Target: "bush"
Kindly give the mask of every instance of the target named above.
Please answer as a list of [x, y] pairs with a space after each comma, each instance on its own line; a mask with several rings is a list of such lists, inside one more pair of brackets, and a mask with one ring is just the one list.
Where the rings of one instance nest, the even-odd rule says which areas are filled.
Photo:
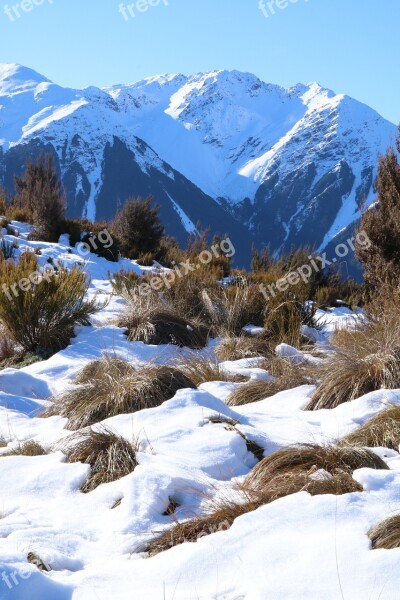
[[6, 216], [7, 208], [7, 200], [5, 191], [1, 188], [0, 189], [0, 216]]
[[31, 440], [18, 445], [19, 446], [15, 448], [6, 453], [0, 456], [39, 456], [46, 455], [47, 451], [43, 447], [42, 445], [35, 441]]
[[213, 297], [222, 293], [222, 289], [219, 281], [223, 275], [220, 269], [206, 266], [200, 264], [200, 268], [190, 272], [181, 278], [177, 276], [170, 286], [163, 290], [163, 296], [168, 303], [178, 314], [187, 319], [198, 319], [211, 326], [211, 318], [204, 301], [204, 291]]
[[54, 399], [53, 404], [44, 412], [43, 417], [58, 415], [68, 418], [67, 428], [73, 430], [89, 426], [116, 415], [133, 413], [145, 409], [160, 406], [163, 402], [172, 398], [179, 389], [195, 387], [192, 381], [178, 369], [166, 366], [148, 365], [136, 369], [125, 361], [115, 358], [105, 357], [98, 360], [90, 362], [81, 372], [74, 382], [80, 385]]
[[302, 444], [279, 450], [268, 456], [256, 465], [246, 478], [245, 482], [247, 486], [260, 491], [267, 488], [270, 482], [277, 476], [287, 473], [301, 472], [306, 473], [322, 470], [332, 475], [340, 471], [350, 474], [359, 468], [382, 469], [390, 469], [380, 457], [370, 450], [359, 447], [319, 446], [315, 444]]
[[[86, 301], [85, 297], [89, 284], [84, 273], [74, 267], [70, 272], [60, 266], [57, 273], [32, 277], [39, 269], [34, 253], [29, 252], [21, 254], [19, 264], [0, 262], [0, 280], [2, 287], [0, 294], [0, 319], [13, 340], [20, 344], [25, 351], [30, 352], [42, 351], [48, 355], [66, 347], [73, 336], [75, 325], [89, 325], [89, 317], [102, 307], [94, 300]], [[26, 291], [18, 288], [20, 283]]]
[[[400, 279], [400, 167], [396, 150], [391, 146], [379, 161], [377, 183], [377, 202], [368, 210], [364, 214], [361, 219], [360, 230], [366, 233], [371, 244], [368, 248], [357, 245], [356, 250], [357, 256], [364, 265], [364, 277], [367, 284], [373, 289], [379, 288], [383, 286], [398, 287]], [[396, 143], [396, 149], [400, 153], [400, 128]]]
[[146, 200], [136, 199], [128, 199], [122, 209], [117, 214], [112, 225], [113, 230], [121, 242], [121, 250], [122, 254], [132, 259], [148, 253], [156, 254], [159, 250], [161, 241], [164, 234], [164, 229], [159, 220], [159, 210], [157, 206], [151, 206], [152, 198], [148, 197]]
[[149, 253], [142, 254], [137, 258], [137, 262], [140, 266], [151, 267], [155, 261], [156, 259], [156, 255], [151, 252], [147, 252]]
[[24, 175], [20, 178], [15, 176], [16, 195], [13, 201], [13, 207], [23, 210], [32, 215], [33, 229], [32, 238], [50, 242], [57, 242], [62, 232], [62, 226], [66, 209], [64, 193], [53, 165], [53, 158], [51, 154], [44, 157], [39, 157], [36, 163], [28, 161]]
[[81, 242], [83, 234], [91, 229], [92, 223], [86, 219], [72, 219], [64, 218], [62, 225], [62, 233], [69, 235], [69, 242], [70, 246], [74, 247]]
[[[118, 262], [120, 255], [120, 242], [115, 233], [109, 231], [109, 225], [105, 222], [96, 222], [90, 225], [92, 226], [83, 234], [81, 241], [82, 243], [86, 243], [90, 248], [90, 252], [111, 262]], [[106, 243], [102, 242], [106, 231]]]
[[15, 206], [11, 205], [7, 208], [6, 214], [8, 219], [24, 223], [32, 223], [33, 217], [32, 213], [27, 209], [19, 208]]
[[11, 243], [4, 239], [0, 239], [0, 253], [3, 259], [5, 260], [12, 259], [14, 258], [15, 250], [15, 244]]

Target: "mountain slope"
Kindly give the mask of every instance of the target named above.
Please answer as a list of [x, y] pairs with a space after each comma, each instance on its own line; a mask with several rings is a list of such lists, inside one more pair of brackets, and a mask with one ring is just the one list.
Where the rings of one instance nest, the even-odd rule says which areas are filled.
[[316, 84], [298, 85], [288, 90], [265, 83], [249, 73], [218, 71], [193, 75], [163, 75], [127, 85], [114, 86], [103, 90], [92, 87], [82, 90], [61, 88], [35, 72], [17, 65], [1, 65], [0, 70], [0, 162], [0, 181], [11, 191], [13, 171], [21, 172], [27, 155], [53, 148], [68, 197], [70, 215], [85, 215], [92, 219], [110, 218], [129, 195], [154, 194], [169, 232], [182, 240], [198, 221], [213, 231], [228, 232], [239, 245], [250, 247], [254, 239], [259, 245], [270, 243], [273, 249], [308, 243], [324, 249], [344, 229], [359, 218], [361, 206], [372, 202], [378, 157], [394, 139], [397, 128], [368, 107], [342, 94], [338, 95]]

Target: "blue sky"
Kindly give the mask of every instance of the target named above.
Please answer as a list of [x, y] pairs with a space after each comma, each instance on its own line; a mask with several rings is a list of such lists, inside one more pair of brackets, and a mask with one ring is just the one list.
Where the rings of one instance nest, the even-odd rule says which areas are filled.
[[400, 123], [400, 38], [398, 31], [400, 20], [400, 0], [273, 0], [270, 9], [266, 0], [263, 13], [259, 7], [259, 0], [140, 0], [124, 2], [120, 13], [118, 0], [0, 0], [0, 62], [17, 62], [33, 68], [61, 85], [74, 87], [101, 86], [135, 81], [144, 77], [166, 72], [190, 73], [223, 68], [253, 72], [265, 81], [286, 86], [315, 81], [338, 92], [344, 92], [370, 105], [391, 121]]

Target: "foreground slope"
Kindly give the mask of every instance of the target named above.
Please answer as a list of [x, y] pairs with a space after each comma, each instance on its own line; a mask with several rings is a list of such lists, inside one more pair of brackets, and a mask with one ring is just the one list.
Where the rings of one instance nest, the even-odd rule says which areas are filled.
[[[247, 475], [257, 462], [241, 436], [221, 422], [212, 422], [211, 417], [235, 419], [242, 433], [265, 449], [265, 456], [291, 443], [327, 443], [344, 437], [389, 404], [400, 404], [400, 391], [379, 390], [333, 410], [303, 411], [315, 388], [309, 384], [250, 405], [231, 408], [224, 403], [228, 394], [242, 383], [210, 382], [195, 390], [184, 389], [159, 407], [114, 417], [102, 423], [129, 440], [140, 437], [139, 466], [128, 476], [83, 495], [79, 489], [90, 473], [90, 466], [81, 463], [67, 464], [59, 443], [72, 433], [65, 429], [66, 419], [60, 417], [38, 418], [38, 414], [49, 405], [51, 396], [69, 388], [74, 377], [90, 360], [101, 357], [105, 350], [139, 367], [150, 362], [172, 364], [187, 351], [171, 346], [153, 346], [127, 341], [124, 331], [113, 323], [124, 308], [123, 298], [112, 296], [109, 304], [93, 320], [93, 326], [80, 328], [69, 347], [46, 360], [20, 370], [7, 369], [0, 372], [0, 434], [8, 444], [0, 454], [27, 440], [36, 440], [50, 452], [44, 456], [0, 456], [0, 598], [6, 600], [88, 600], [92, 598], [203, 600], [276, 600], [334, 600], [341, 598], [393, 600], [398, 597], [400, 551], [371, 551], [367, 531], [384, 517], [400, 512], [400, 458], [396, 450], [374, 449], [388, 464], [389, 470], [359, 469], [353, 474], [364, 490], [340, 496], [310, 496], [306, 491], [284, 498], [237, 518], [232, 527], [200, 538], [197, 542], [178, 546], [149, 559], [143, 551], [144, 543], [173, 524], [175, 517], [182, 521], [200, 512], [209, 497], [234, 495], [233, 486]], [[12, 223], [20, 231], [18, 252], [41, 245], [40, 263], [52, 257], [69, 266], [79, 262], [93, 277], [90, 294], [97, 292], [103, 299], [111, 294], [106, 272], [120, 268], [144, 271], [132, 260], [114, 264], [90, 255], [87, 261], [65, 245], [26, 241], [27, 227]], [[344, 308], [318, 315], [325, 320], [324, 339], [336, 326], [351, 327], [357, 317]], [[258, 368], [258, 359], [224, 363], [223, 368], [255, 378], [267, 377], [267, 373]], [[26, 561], [29, 552], [39, 555], [52, 569], [47, 574]], [[176, 515], [165, 514], [172, 496], [181, 504]]]

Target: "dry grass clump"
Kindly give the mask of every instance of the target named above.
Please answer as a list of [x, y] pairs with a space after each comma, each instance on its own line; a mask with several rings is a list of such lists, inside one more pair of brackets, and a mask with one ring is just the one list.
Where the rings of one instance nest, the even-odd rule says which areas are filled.
[[383, 447], [392, 449], [398, 451], [400, 443], [400, 406], [393, 406], [384, 410], [370, 419], [354, 432], [349, 434], [338, 443], [341, 445], [353, 445], [369, 447]]
[[268, 303], [264, 325], [271, 340], [277, 343], [286, 343], [295, 347], [301, 347], [303, 343], [303, 336], [301, 332], [302, 325], [306, 325], [318, 329], [319, 325], [315, 318], [315, 309], [309, 306], [307, 308], [305, 304], [307, 297], [298, 298], [291, 295], [282, 294], [271, 299]]
[[314, 382], [304, 367], [292, 363], [280, 357], [276, 356], [271, 359], [268, 364], [268, 371], [275, 379], [270, 381], [262, 380], [255, 380], [239, 387], [230, 394], [226, 400], [227, 406], [239, 406], [260, 401], [270, 397], [280, 392], [312, 383]]
[[380, 457], [368, 449], [357, 447], [321, 446], [313, 444], [305, 444], [282, 449], [265, 458], [253, 468], [252, 472], [246, 477], [245, 484], [253, 489], [264, 490], [275, 477], [284, 473], [292, 473], [299, 472], [308, 473], [314, 470], [323, 470], [333, 475], [340, 471], [350, 474], [355, 470], [361, 468], [383, 469], [387, 470], [388, 466]]
[[197, 386], [206, 383], [215, 381], [230, 382], [240, 382], [247, 381], [248, 377], [231, 373], [223, 369], [220, 363], [211, 355], [197, 354], [199, 353], [192, 353], [188, 354], [179, 361], [178, 366], [181, 371]]
[[345, 402], [351, 401], [365, 394], [382, 388], [395, 389], [400, 387], [400, 332], [399, 305], [398, 301], [381, 306], [377, 313], [370, 313], [366, 322], [360, 324], [353, 330], [342, 330], [333, 337], [334, 351], [316, 370], [316, 377], [320, 380], [320, 384], [305, 410], [332, 409]]
[[369, 531], [368, 535], [372, 543], [372, 549], [391, 549], [400, 548], [400, 515], [395, 515], [383, 521]]
[[264, 336], [254, 335], [241, 335], [237, 336], [228, 336], [219, 341], [215, 348], [215, 353], [220, 360], [225, 361], [231, 361], [256, 357], [271, 357], [274, 351], [273, 347]]
[[105, 355], [100, 359], [93, 360], [86, 364], [74, 379], [74, 384], [85, 384], [104, 378], [109, 378], [114, 379], [128, 375], [132, 373], [133, 367], [126, 361], [113, 356], [109, 356]]
[[203, 292], [206, 291], [210, 294], [221, 294], [221, 286], [219, 282], [222, 278], [224, 274], [223, 269], [209, 265], [201, 265], [196, 257], [192, 257], [194, 263], [198, 263], [200, 266], [182, 277], [176, 276], [174, 281], [170, 282], [169, 287], [163, 289], [163, 295], [168, 304], [174, 308], [178, 314], [190, 320], [201, 320], [209, 325], [210, 321], [208, 313], [204, 304]]
[[138, 287], [141, 282], [141, 277], [133, 271], [121, 270], [110, 277], [110, 281], [113, 291], [116, 295], [127, 296], [131, 296], [138, 292]]
[[259, 326], [263, 325], [265, 310], [265, 301], [257, 286], [245, 280], [236, 283], [224, 289], [220, 288], [214, 293], [204, 290], [202, 296], [205, 309], [214, 336], [239, 336], [246, 325], [254, 325]]
[[142, 313], [136, 313], [133, 311], [127, 316], [120, 321], [119, 325], [128, 329], [127, 333], [129, 341], [141, 341], [146, 344], [156, 345], [167, 344], [171, 344], [181, 347], [188, 347], [194, 349], [199, 349], [203, 348], [207, 345], [208, 337], [208, 328], [202, 325], [188, 320], [167, 309], [161, 309], [155, 308]]
[[82, 428], [119, 414], [124, 414], [155, 407], [172, 398], [180, 388], [194, 388], [195, 384], [183, 373], [178, 369], [166, 366], [150, 365], [143, 366], [137, 369], [118, 359], [103, 358], [99, 361], [92, 361], [78, 376], [76, 380], [84, 384], [54, 399], [53, 404], [44, 412], [43, 417], [58, 415], [68, 418], [67, 428], [73, 430]]
[[221, 531], [228, 530], [236, 518], [281, 498], [303, 491], [307, 492], [312, 496], [328, 494], [340, 495], [353, 492], [361, 492], [363, 487], [353, 479], [349, 473], [342, 471], [336, 471], [334, 475], [320, 476], [313, 478], [313, 473], [296, 471], [275, 475], [264, 488], [245, 482], [239, 489], [241, 497], [235, 500], [223, 499], [216, 503], [212, 502], [205, 514], [193, 518], [183, 523], [176, 522], [173, 527], [150, 541], [146, 548], [151, 556], [167, 550], [172, 547], [187, 542], [194, 542], [207, 535]]
[[42, 445], [35, 441], [29, 440], [18, 445], [18, 447], [14, 448], [8, 452], [1, 456], [37, 456], [46, 455], [48, 452], [44, 449]]
[[224, 500], [219, 507], [210, 507], [210, 509], [206, 514], [194, 517], [186, 521], [181, 523], [177, 521], [171, 528], [160, 535], [154, 537], [146, 546], [145, 550], [152, 556], [186, 542], [195, 542], [207, 535], [221, 531], [228, 530], [236, 518], [242, 515], [257, 509], [260, 505], [258, 501], [245, 498], [243, 504], [236, 501]]
[[[65, 442], [64, 451], [66, 454], [66, 461], [70, 463], [80, 462], [91, 466], [91, 475], [81, 487], [81, 491], [85, 493], [90, 492], [102, 484], [118, 480], [132, 472], [138, 464], [136, 455], [138, 450], [138, 443], [136, 440], [132, 443], [108, 429], [104, 428], [100, 431], [94, 431], [92, 430], [74, 435]], [[76, 444], [71, 444], [74, 439], [78, 440]]]

